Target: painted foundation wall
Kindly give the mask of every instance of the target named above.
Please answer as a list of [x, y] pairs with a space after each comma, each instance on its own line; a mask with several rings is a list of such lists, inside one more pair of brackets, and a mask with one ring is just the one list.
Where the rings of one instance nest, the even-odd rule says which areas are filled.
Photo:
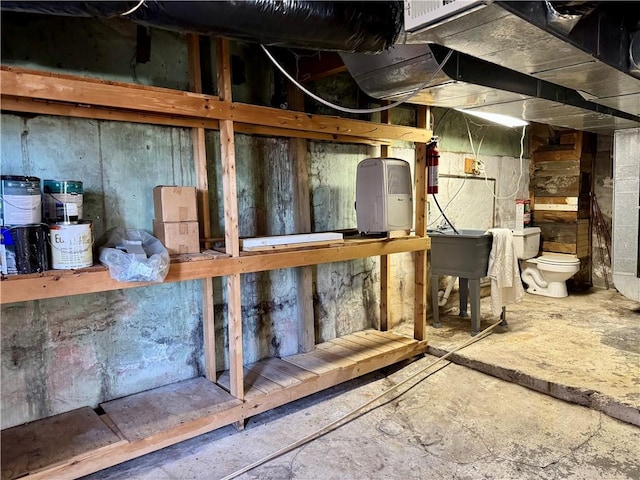
[[[101, 402], [203, 374], [201, 291], [199, 281], [170, 284], [6, 305], [1, 310], [1, 415], [4, 428], [88, 405], [94, 408]], [[94, 222], [97, 251], [112, 227], [123, 226], [152, 231], [153, 210], [152, 187], [161, 184], [195, 185], [195, 177], [190, 130], [115, 122], [3, 113], [0, 148], [2, 173], [84, 181], [86, 218]], [[2, 64], [182, 89], [187, 89], [186, 42], [182, 35], [151, 29], [151, 61], [135, 65], [135, 27], [124, 20], [98, 20], [2, 14]], [[294, 210], [287, 139], [236, 135], [236, 149], [240, 236], [293, 234], [292, 214]], [[379, 324], [379, 259], [371, 258], [313, 267], [314, 303], [317, 342]], [[269, 356], [294, 354], [297, 350], [296, 285], [293, 269], [242, 275], [243, 354], [247, 364]], [[358, 161], [380, 154], [377, 147], [309, 142], [308, 153], [313, 231], [355, 228], [355, 172]], [[244, 63], [246, 81], [234, 85], [234, 99], [265, 104], [273, 97], [273, 73], [256, 56], [253, 48], [233, 43], [232, 50]], [[413, 254], [400, 254], [392, 256], [391, 324], [413, 320]], [[518, 150], [511, 137], [485, 140], [488, 176], [500, 193], [513, 187]], [[213, 236], [224, 236], [219, 135], [211, 130], [206, 134]], [[443, 145], [450, 145], [451, 152], [443, 154], [442, 171], [459, 175], [470, 149], [462, 119], [449, 114], [450, 130], [443, 131]], [[227, 367], [226, 302], [222, 279], [214, 279], [217, 355], [220, 368]], [[511, 200], [497, 201], [491, 214], [495, 224], [507, 222], [513, 210]], [[413, 162], [413, 146], [398, 142], [392, 155]], [[463, 188], [455, 201], [467, 206], [476, 203], [478, 193]], [[398, 123], [412, 124], [412, 108], [406, 107], [391, 116]]]

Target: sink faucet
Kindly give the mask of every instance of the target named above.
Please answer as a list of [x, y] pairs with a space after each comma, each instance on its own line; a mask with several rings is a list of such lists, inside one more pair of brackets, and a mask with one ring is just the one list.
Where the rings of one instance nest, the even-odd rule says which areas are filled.
[[442, 231], [451, 229], [453, 226], [455, 229], [455, 222], [451, 222], [451, 226], [445, 219], [441, 219], [443, 220], [438, 224], [437, 229], [438, 230]]

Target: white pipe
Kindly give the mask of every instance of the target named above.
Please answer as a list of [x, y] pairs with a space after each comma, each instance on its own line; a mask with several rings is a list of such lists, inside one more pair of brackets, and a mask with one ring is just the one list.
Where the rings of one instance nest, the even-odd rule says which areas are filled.
[[549, 285], [542, 276], [538, 269], [533, 267], [527, 267], [522, 274], [522, 280], [530, 287], [534, 287], [545, 288]]
[[438, 304], [440, 307], [445, 306], [457, 277], [453, 276], [451, 276], [444, 292], [440, 291], [438, 293], [439, 301], [438, 299]]

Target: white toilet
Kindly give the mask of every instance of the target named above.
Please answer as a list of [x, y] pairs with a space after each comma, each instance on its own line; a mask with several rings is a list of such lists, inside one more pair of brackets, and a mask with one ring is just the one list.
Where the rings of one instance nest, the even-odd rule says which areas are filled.
[[522, 272], [521, 277], [523, 282], [528, 285], [527, 292], [534, 294], [551, 297], [560, 298], [568, 296], [566, 281], [580, 270], [580, 260], [573, 255], [549, 253], [535, 258], [539, 251], [540, 239], [540, 227], [529, 227], [522, 230], [512, 230], [516, 254], [519, 259]]

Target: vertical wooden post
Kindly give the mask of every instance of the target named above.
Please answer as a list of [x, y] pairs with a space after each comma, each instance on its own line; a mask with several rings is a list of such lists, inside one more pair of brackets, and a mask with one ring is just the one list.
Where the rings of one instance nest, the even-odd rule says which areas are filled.
[[[192, 137], [198, 205], [200, 232], [201, 238], [211, 238], [211, 226], [209, 208], [209, 199], [205, 134], [205, 128], [192, 128]], [[201, 280], [203, 323], [203, 335], [205, 372], [206, 378], [213, 382], [217, 381], [216, 372], [216, 359], [214, 314], [213, 283], [211, 278]], [[202, 93], [202, 88], [200, 62], [199, 35], [195, 34], [188, 34], [188, 52], [190, 87], [193, 92]], [[211, 245], [205, 244], [205, 249]]]
[[[307, 140], [300, 138], [289, 138], [289, 155], [292, 166], [294, 225], [296, 233], [311, 233], [310, 197], [309, 192], [309, 175], [307, 161]], [[296, 267], [297, 287], [297, 315], [298, 337], [298, 352], [303, 353], [312, 351], [315, 347], [315, 328], [313, 302], [312, 266]], [[289, 107], [293, 110], [304, 111], [304, 96], [300, 90], [289, 83], [288, 92], [288, 99]]]
[[[238, 209], [237, 196], [234, 128], [232, 120], [220, 120], [220, 135], [222, 170], [225, 225], [225, 252], [232, 257], [239, 257]], [[233, 274], [226, 277], [227, 293], [230, 389], [230, 393], [237, 398], [244, 400], [243, 371], [242, 330], [241, 303], [241, 283], [240, 274]], [[216, 47], [217, 75], [218, 94], [221, 101], [232, 102], [231, 85], [231, 75], [228, 39], [218, 38]]]
[[[386, 331], [391, 328], [391, 322], [389, 316], [390, 293], [389, 288], [390, 284], [391, 262], [391, 257], [388, 255], [382, 255], [380, 258], [380, 331]], [[390, 124], [390, 110], [385, 110], [381, 112], [381, 123]], [[391, 147], [388, 145], [381, 145], [381, 157], [389, 157], [391, 153]], [[384, 102], [384, 104], [388, 104], [388, 102]]]
[[[414, 329], [414, 339], [419, 340], [426, 340], [426, 318], [428, 283], [427, 266], [427, 251], [419, 251], [414, 253], [415, 273]], [[416, 154], [415, 161], [415, 216], [416, 220], [415, 231], [416, 235], [422, 237], [426, 236], [427, 217], [426, 178], [426, 143], [415, 143], [415, 150]], [[417, 128], [430, 128], [430, 108], [425, 106], [418, 106], [417, 113]]]

